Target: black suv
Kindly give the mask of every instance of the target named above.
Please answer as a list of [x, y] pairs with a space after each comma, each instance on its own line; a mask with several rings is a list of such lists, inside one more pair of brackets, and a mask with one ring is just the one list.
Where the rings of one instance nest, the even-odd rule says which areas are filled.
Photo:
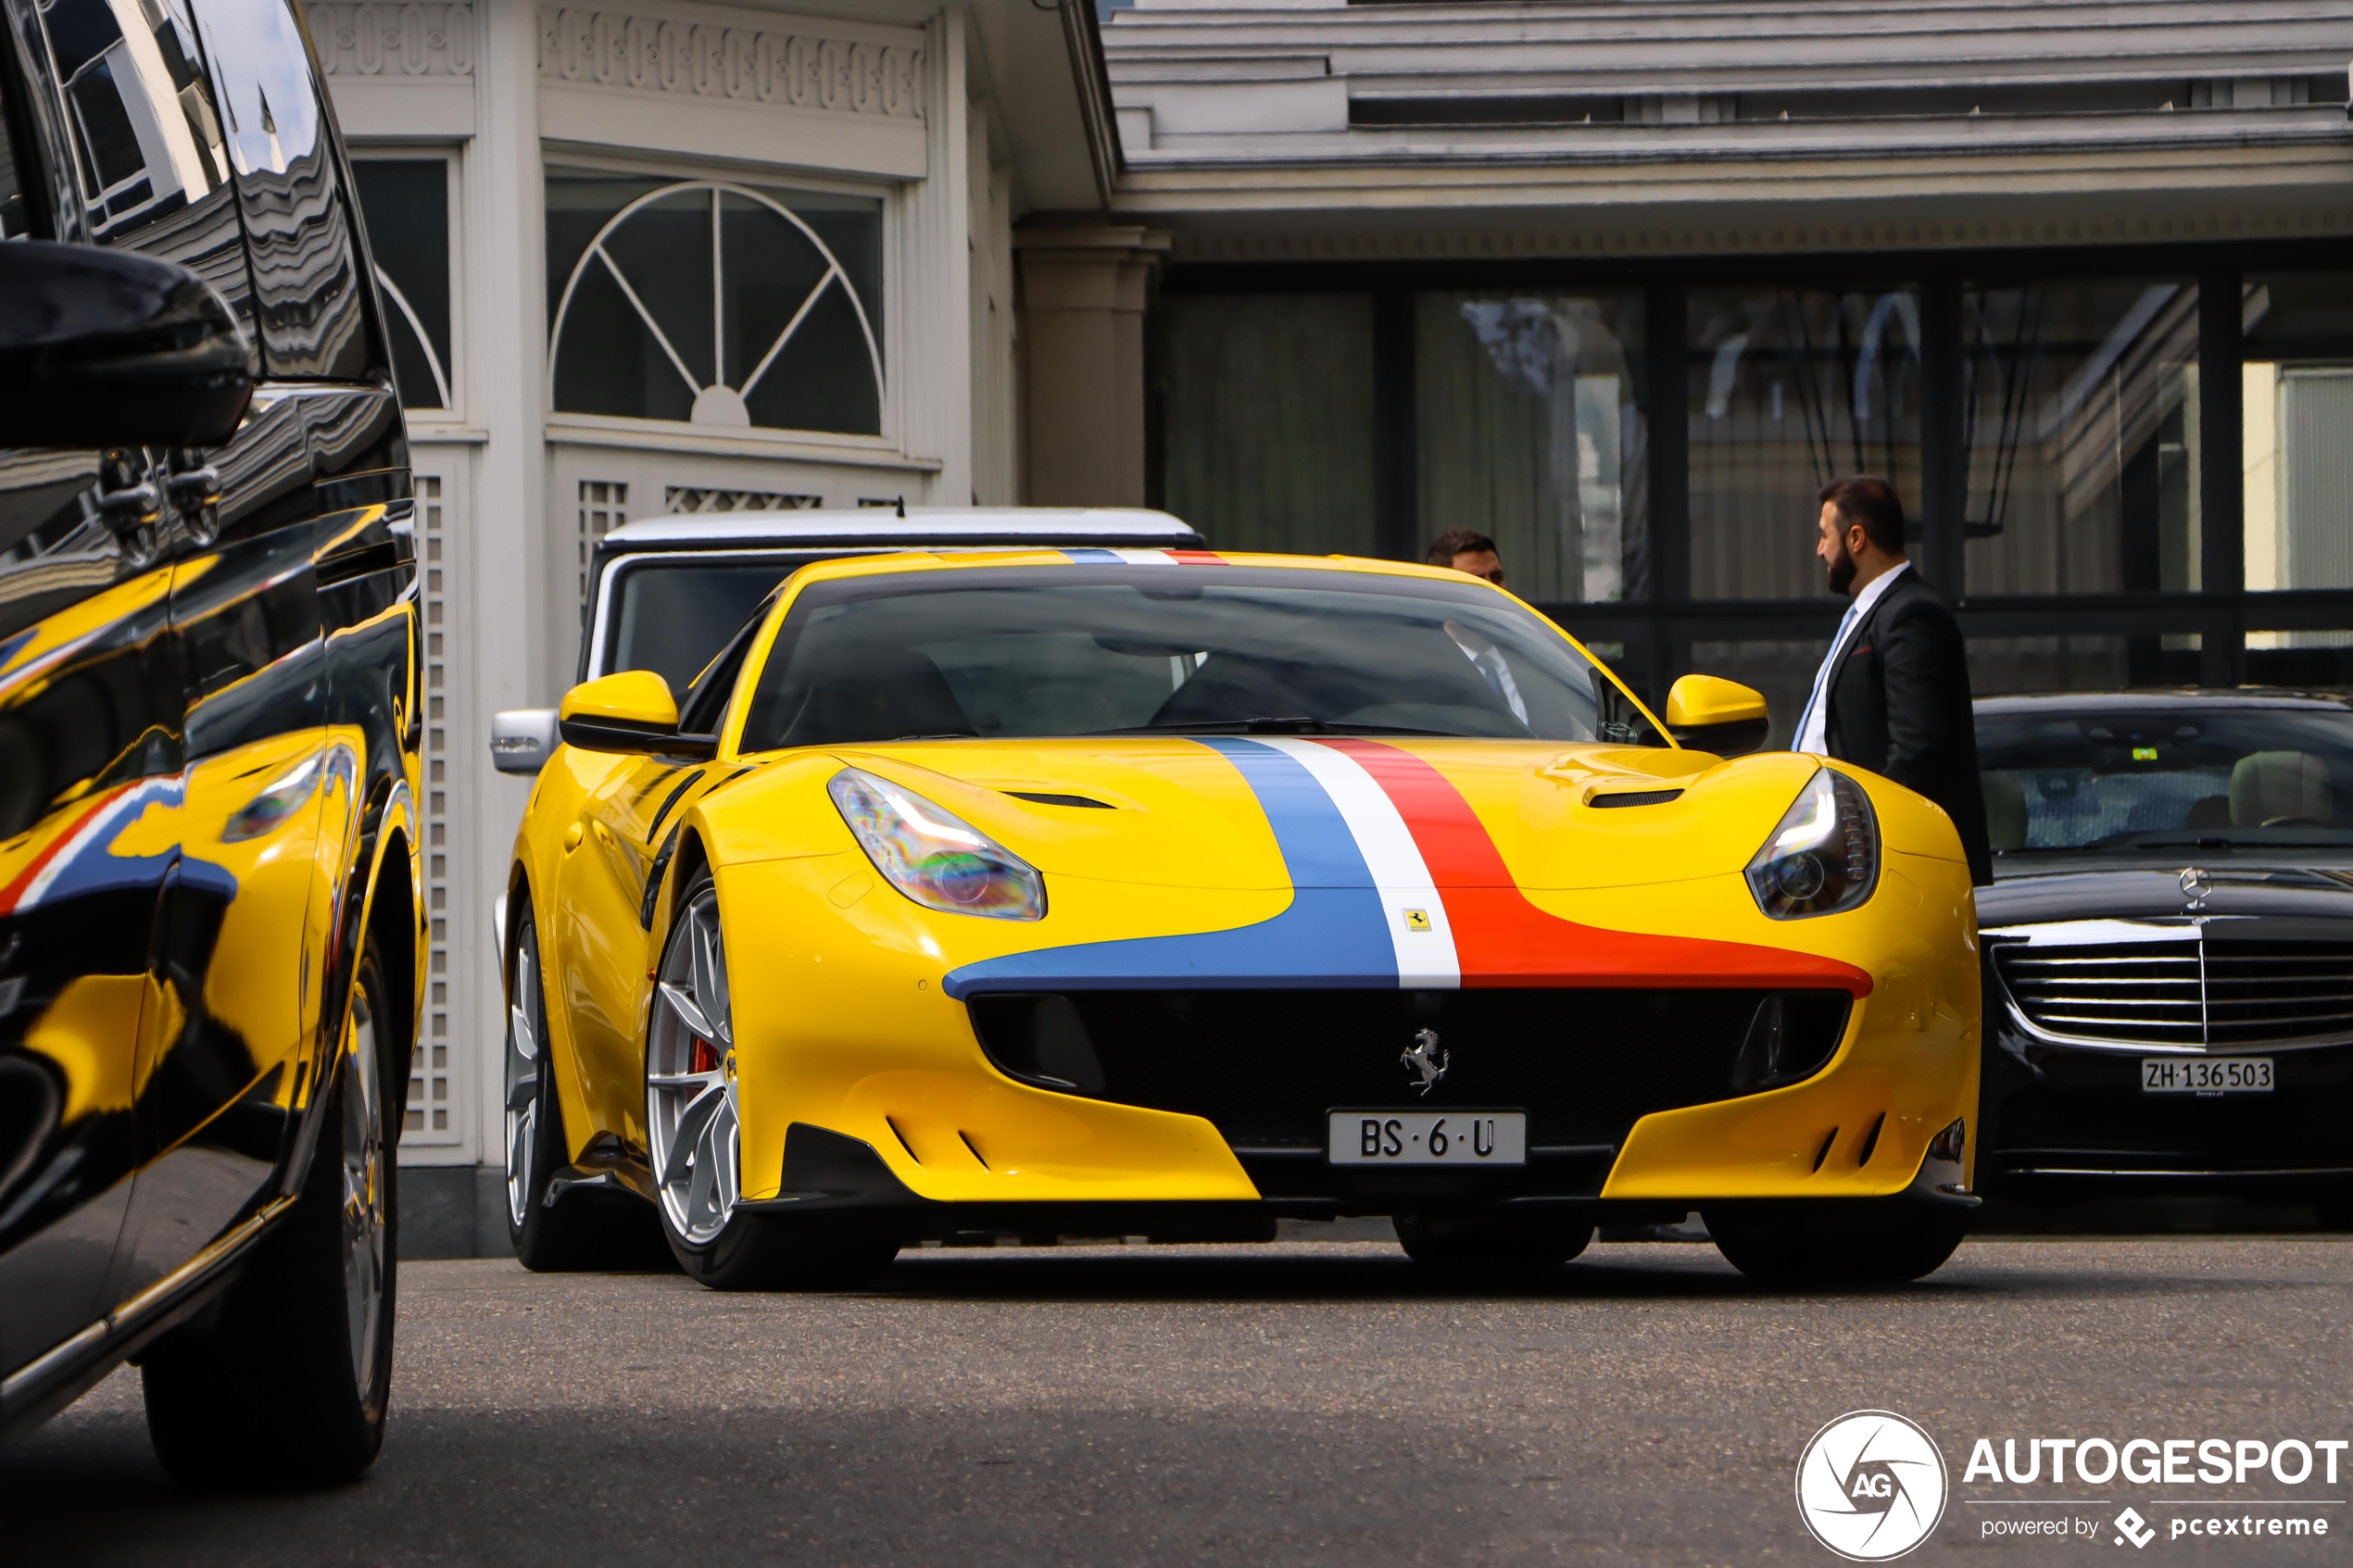
[[418, 646], [407, 445], [350, 174], [298, 16], [286, 0], [0, 0], [0, 1436], [49, 1415], [127, 1358], [142, 1363], [148, 1424], [160, 1457], [184, 1480], [274, 1484], [349, 1477], [380, 1448], [391, 1363], [396, 1214], [393, 1169], [421, 996]]

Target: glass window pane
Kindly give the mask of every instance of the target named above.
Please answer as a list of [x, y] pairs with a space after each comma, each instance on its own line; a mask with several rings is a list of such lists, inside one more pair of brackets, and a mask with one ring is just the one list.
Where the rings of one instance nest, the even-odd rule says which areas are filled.
[[623, 568], [618, 574], [618, 607], [612, 621], [613, 647], [606, 662], [608, 671], [648, 670], [661, 674], [680, 696], [791, 568], [774, 563], [690, 566], [651, 563]]
[[2353, 633], [2318, 630], [2253, 630], [2246, 633], [2246, 678], [2250, 684], [2301, 689], [2353, 689]]
[[[2243, 358], [2246, 585], [2250, 591], [2353, 587], [2353, 444], [2345, 437], [2353, 428], [2353, 272], [2254, 274], [2245, 282]], [[2288, 642], [2252, 646], [2323, 647], [2327, 633], [2285, 633]]]
[[880, 434], [882, 420], [881, 200], [706, 181], [678, 181], [557, 168], [547, 171], [547, 222], [555, 408], [570, 412], [854, 434]]
[[448, 213], [448, 163], [440, 159], [360, 159], [354, 168], [392, 347], [394, 371], [404, 405], [412, 408], [444, 408], [450, 406], [451, 270]]
[[1648, 597], [1645, 432], [1640, 410], [1642, 305], [1638, 292], [1594, 295], [1516, 291], [1424, 295], [1417, 300], [1416, 361], [1419, 521], [1425, 539], [1459, 527], [1493, 536], [1515, 592], [1537, 602], [1604, 602]]
[[2183, 633], [2156, 635], [2073, 634], [2016, 637], [1973, 637], [1967, 643], [1971, 688], [1976, 696], [2052, 691], [2097, 691], [2131, 686], [2197, 685], [2201, 677], [2199, 633]]
[[1315, 553], [1380, 554], [1374, 508], [1373, 311], [1369, 295], [1175, 295], [1164, 298], [1163, 460], [1164, 504], [1221, 548]]
[[1905, 285], [1881, 290], [1693, 289], [1689, 295], [1689, 448], [1692, 595], [1701, 599], [1806, 597], [1828, 591], [1814, 549], [1821, 486], [1836, 477], [1873, 472], [1892, 483], [1915, 519], [1920, 500], [1920, 316], [1916, 288]]
[[2197, 292], [2193, 279], [2058, 281], [1964, 287], [1964, 440], [1968, 463], [1967, 588], [1974, 595], [2194, 590], [2199, 586]]

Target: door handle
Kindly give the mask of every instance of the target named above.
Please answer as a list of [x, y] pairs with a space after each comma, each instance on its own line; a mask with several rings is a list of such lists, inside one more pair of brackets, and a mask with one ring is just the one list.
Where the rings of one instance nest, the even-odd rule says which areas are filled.
[[562, 846], [564, 852], [568, 854], [577, 849], [584, 838], [584, 828], [580, 822], [576, 822], [567, 827], [562, 836]]

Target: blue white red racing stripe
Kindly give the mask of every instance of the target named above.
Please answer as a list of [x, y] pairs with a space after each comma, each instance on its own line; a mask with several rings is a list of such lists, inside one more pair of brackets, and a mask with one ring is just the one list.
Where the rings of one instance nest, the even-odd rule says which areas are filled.
[[1862, 997], [1872, 987], [1868, 972], [1837, 960], [1747, 944], [1617, 931], [1565, 920], [1532, 905], [1517, 886], [1488, 833], [1459, 791], [1427, 761], [1393, 746], [1355, 738], [1250, 740], [1212, 736], [1200, 741], [1228, 757], [1253, 792], [1277, 839], [1294, 889], [1291, 904], [1272, 919], [1227, 931], [1072, 945], [988, 960], [950, 972], [944, 988], [958, 998], [985, 991], [1149, 987], [1252, 988], [1350, 988], [1571, 985], [1832, 985]]

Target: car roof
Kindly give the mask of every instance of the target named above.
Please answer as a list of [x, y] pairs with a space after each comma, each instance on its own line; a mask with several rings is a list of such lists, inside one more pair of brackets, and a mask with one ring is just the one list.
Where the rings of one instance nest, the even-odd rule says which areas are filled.
[[600, 551], [808, 549], [835, 546], [859, 549], [1072, 543], [1113, 546], [1201, 547], [1202, 537], [1184, 521], [1165, 512], [1139, 508], [915, 508], [722, 512], [666, 516], [627, 522], [602, 536]]
[[2223, 708], [2285, 709], [2344, 712], [2353, 708], [2353, 699], [2345, 693], [2282, 687], [2241, 686], [2226, 688], [2174, 688], [2091, 692], [2018, 694], [1978, 698], [1972, 706], [1979, 716], [2032, 715], [2041, 711], [2083, 713]]

